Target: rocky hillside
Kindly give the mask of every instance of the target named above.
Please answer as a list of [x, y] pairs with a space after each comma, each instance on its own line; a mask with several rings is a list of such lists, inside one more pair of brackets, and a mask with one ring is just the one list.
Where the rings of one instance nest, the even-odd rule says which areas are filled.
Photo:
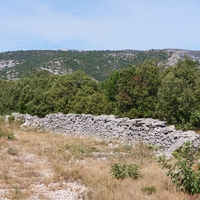
[[200, 51], [194, 51], [171, 49], [166, 49], [162, 50], [151, 50], [143, 51], [131, 50], [109, 51], [82, 51], [70, 50], [66, 51], [60, 50], [55, 51], [49, 50], [40, 50], [18, 51], [13, 51], [0, 53], [0, 78], [5, 79], [11, 80], [21, 78], [33, 74], [35, 70], [47, 70], [54, 74], [59, 74], [72, 73], [77, 70], [82, 70], [95, 79], [101, 81], [107, 79], [112, 72], [117, 69], [119, 70], [127, 67], [130, 65], [137, 65], [141, 63], [147, 59], [158, 59], [160, 63], [166, 66], [172, 65], [176, 62], [178, 58], [184, 58], [184, 55], [187, 55], [193, 59], [200, 60]]
[[190, 58], [194, 60], [199, 60], [200, 62], [200, 51], [193, 51], [187, 50], [171, 49], [164, 49], [166, 50], [162, 50], [169, 54], [170, 55], [166, 62], [165, 63], [166, 66], [170, 66], [175, 64], [178, 58], [179, 59], [184, 59], [185, 55], [189, 56]]

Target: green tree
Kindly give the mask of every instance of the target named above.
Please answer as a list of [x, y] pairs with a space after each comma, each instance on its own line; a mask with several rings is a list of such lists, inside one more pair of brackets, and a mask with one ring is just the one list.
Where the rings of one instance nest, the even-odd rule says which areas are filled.
[[200, 71], [198, 67], [199, 63], [190, 59], [187, 57], [185, 57], [185, 60], [179, 60], [175, 66], [171, 67], [166, 71], [166, 75], [163, 79], [162, 84], [158, 92], [158, 98], [159, 100], [157, 109], [159, 117], [164, 120], [167, 120], [168, 123], [173, 124], [185, 125], [185, 124], [190, 122], [191, 115], [197, 110], [200, 110], [200, 97], [199, 86], [198, 84], [200, 80]]
[[110, 76], [110, 78], [102, 83], [102, 87], [105, 91], [105, 93], [109, 101], [116, 101], [117, 89], [118, 82], [120, 77], [120, 72], [117, 70], [113, 72]]
[[49, 113], [60, 112], [66, 113], [70, 112], [98, 114], [101, 114], [101, 112], [106, 112], [107, 103], [105, 97], [100, 88], [99, 83], [91, 78], [81, 71], [77, 71], [73, 74], [59, 75], [51, 75], [45, 71], [38, 71], [33, 76], [14, 81], [8, 81], [0, 80], [0, 102], [1, 114], [9, 114], [12, 112], [28, 113], [32, 115], [36, 115], [42, 117]]
[[157, 101], [157, 92], [161, 83], [161, 67], [158, 67], [157, 61], [153, 60], [147, 60], [142, 64], [138, 66], [132, 66], [119, 72], [116, 72], [112, 74], [110, 79], [103, 85], [106, 90], [106, 93], [110, 100], [114, 102], [114, 114], [124, 117], [125, 116], [132, 118], [143, 117], [151, 117], [155, 116], [155, 113]]

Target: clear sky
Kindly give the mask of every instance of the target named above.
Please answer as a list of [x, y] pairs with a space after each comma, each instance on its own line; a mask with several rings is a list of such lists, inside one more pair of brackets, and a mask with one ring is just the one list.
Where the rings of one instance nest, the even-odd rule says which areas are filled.
[[130, 49], [143, 50], [154, 49], [175, 48], [193, 50], [200, 50], [200, 0], [0, 0], [0, 52], [16, 50], [49, 49], [53, 50], [61, 48], [83, 50], [115, 50]]

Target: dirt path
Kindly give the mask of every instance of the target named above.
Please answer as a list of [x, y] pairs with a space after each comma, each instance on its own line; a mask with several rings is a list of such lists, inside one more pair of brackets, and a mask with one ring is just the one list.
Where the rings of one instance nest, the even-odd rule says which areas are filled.
[[[55, 171], [54, 167], [50, 161], [48, 156], [44, 155], [45, 148], [42, 142], [46, 137], [41, 137], [41, 141], [37, 141], [39, 136], [32, 136], [28, 140], [22, 131], [15, 134], [16, 140], [9, 140], [5, 138], [0, 138], [0, 200], [20, 199], [34, 200], [38, 199], [45, 200], [73, 200], [82, 199], [83, 194], [85, 189], [80, 183], [76, 182], [72, 182], [61, 180], [55, 180]], [[30, 140], [34, 140], [34, 142]]]

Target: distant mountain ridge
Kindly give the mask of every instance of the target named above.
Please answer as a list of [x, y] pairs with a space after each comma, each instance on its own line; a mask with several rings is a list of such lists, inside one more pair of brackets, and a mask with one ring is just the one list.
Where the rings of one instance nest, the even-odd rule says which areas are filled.
[[77, 70], [81, 70], [86, 72], [90, 76], [99, 81], [103, 81], [108, 78], [111, 73], [115, 70], [120, 70], [126, 68], [130, 65], [137, 65], [143, 62], [147, 59], [158, 59], [162, 65], [167, 66], [174, 65], [179, 58], [183, 59], [185, 54], [194, 60], [200, 60], [200, 51], [196, 51], [177, 49], [153, 49], [144, 51], [138, 50], [132, 50], [130, 49], [114, 51], [109, 50], [103, 51], [91, 51], [65, 50], [36, 50], [18, 51], [14, 51], [4, 52], [0, 53], [0, 78], [10, 80], [18, 79], [24, 77], [31, 75], [35, 70], [47, 70], [54, 74], [59, 74], [72, 73]]

